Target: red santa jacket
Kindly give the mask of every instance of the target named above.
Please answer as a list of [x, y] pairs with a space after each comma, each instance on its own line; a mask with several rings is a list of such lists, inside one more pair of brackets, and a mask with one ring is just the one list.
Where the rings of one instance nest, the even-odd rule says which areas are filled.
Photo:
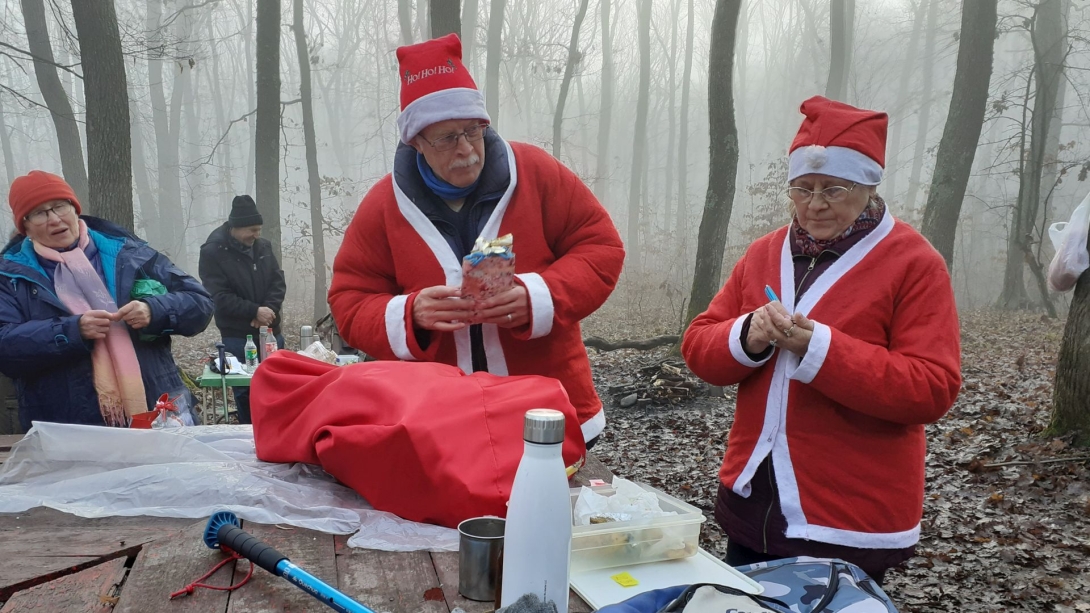
[[[509, 330], [488, 324], [481, 326], [489, 372], [498, 375], [534, 374], [556, 378], [563, 384], [577, 410], [586, 441], [598, 435], [605, 426], [605, 413], [593, 386], [589, 362], [582, 340], [579, 322], [603, 304], [615, 286], [623, 264], [624, 252], [620, 237], [607, 212], [575, 174], [538, 147], [509, 142], [510, 183], [485, 226], [482, 237], [489, 239], [508, 233], [513, 234], [517, 282], [527, 288], [531, 311], [530, 324]], [[462, 265], [434, 225], [387, 174], [366, 194], [349, 226], [334, 263], [329, 303], [340, 333], [352, 345], [379, 359], [439, 361], [472, 372], [471, 348], [468, 328], [450, 334], [431, 331], [426, 350], [417, 345], [411, 315], [416, 292], [434, 285], [461, 286]]]
[[[707, 311], [693, 321], [683, 340], [683, 356], [695, 374], [716, 385], [738, 384], [737, 407], [720, 476], [722, 484], [747, 497], [751, 478], [764, 457], [771, 455], [783, 511], [788, 523], [786, 536], [861, 548], [903, 548], [918, 542], [924, 487], [925, 425], [938, 419], [952, 406], [960, 387], [959, 325], [950, 280], [943, 259], [921, 235], [887, 213], [880, 224], [822, 274], [797, 303], [787, 227], [758, 239], [738, 263]], [[742, 348], [740, 333], [745, 316], [767, 302], [763, 289], [766, 284], [774, 287], [789, 312], [801, 312], [816, 323], [805, 358], [780, 349], [761, 362], [752, 362]]]

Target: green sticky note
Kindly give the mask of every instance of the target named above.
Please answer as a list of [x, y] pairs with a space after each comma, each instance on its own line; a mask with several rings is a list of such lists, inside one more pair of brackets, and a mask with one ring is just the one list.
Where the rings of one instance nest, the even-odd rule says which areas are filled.
[[612, 576], [610, 578], [623, 587], [632, 587], [637, 585], [640, 583], [626, 571]]

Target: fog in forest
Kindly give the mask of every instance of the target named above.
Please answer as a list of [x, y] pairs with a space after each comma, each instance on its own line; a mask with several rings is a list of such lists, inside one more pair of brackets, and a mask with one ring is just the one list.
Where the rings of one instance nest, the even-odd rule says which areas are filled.
[[[799, 103], [816, 94], [890, 113], [885, 176], [879, 191], [895, 216], [922, 229], [943, 132], [967, 127], [948, 123], [963, 32], [963, 3], [949, 0], [745, 0], [633, 0], [282, 0], [279, 17], [279, 112], [277, 172], [278, 189], [257, 179], [261, 148], [258, 121], [260, 62], [273, 56], [258, 38], [258, 11], [269, 9], [269, 0], [113, 0], [125, 71], [106, 88], [127, 91], [131, 160], [132, 215], [135, 231], [194, 275], [201, 243], [226, 218], [233, 195], [252, 194], [265, 212], [279, 193], [279, 230], [266, 212], [265, 237], [279, 240], [289, 281], [288, 309], [323, 314], [314, 283], [326, 283], [341, 237], [361, 198], [393, 166], [399, 107], [396, 47], [452, 31], [462, 33], [464, 61], [489, 101], [494, 127], [504, 139], [531, 142], [555, 154], [590, 186], [611, 214], [629, 250], [625, 275], [607, 307], [635, 329], [676, 332], [689, 302], [710, 178], [730, 178], [732, 167], [710, 167], [711, 150], [728, 142], [712, 140], [710, 114], [732, 96], [739, 151], [733, 200], [720, 201], [729, 214], [724, 248], [712, 243], [701, 257], [722, 258], [721, 280], [752, 240], [790, 221], [785, 189], [787, 149], [801, 121]], [[1066, 308], [1069, 296], [1042, 292], [1042, 277], [1054, 252], [1046, 228], [1067, 218], [1090, 189], [1090, 3], [1083, 0], [1002, 0], [995, 25], [973, 40], [992, 40], [994, 57], [982, 124], [949, 258], [959, 307]], [[99, 162], [86, 137], [90, 89], [81, 55], [109, 24], [107, 10], [81, 20], [65, 0], [0, 0], [0, 198], [14, 177], [39, 168], [72, 178], [84, 166], [81, 190]], [[305, 142], [302, 86], [308, 82], [312, 104], [322, 223], [316, 228]], [[734, 44], [733, 74], [715, 63], [715, 46]], [[717, 12], [729, 13], [733, 4], [738, 23], [712, 34]], [[324, 242], [324, 262], [315, 263], [315, 234]], [[0, 218], [5, 238], [13, 232], [10, 214]], [[106, 216], [91, 200], [84, 213]]]

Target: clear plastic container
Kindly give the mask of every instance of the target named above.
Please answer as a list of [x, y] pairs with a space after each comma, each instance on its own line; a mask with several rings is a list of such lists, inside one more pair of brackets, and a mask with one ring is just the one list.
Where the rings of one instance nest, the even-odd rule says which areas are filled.
[[[648, 485], [638, 484], [642, 488], [655, 494], [663, 511], [677, 513], [673, 515], [625, 521], [612, 521], [584, 526], [573, 526], [571, 553], [571, 573], [590, 570], [689, 557], [698, 552], [701, 526], [706, 519], [699, 509]], [[616, 492], [610, 485], [590, 488], [597, 493], [608, 497]], [[573, 509], [582, 488], [571, 488], [570, 498]]]

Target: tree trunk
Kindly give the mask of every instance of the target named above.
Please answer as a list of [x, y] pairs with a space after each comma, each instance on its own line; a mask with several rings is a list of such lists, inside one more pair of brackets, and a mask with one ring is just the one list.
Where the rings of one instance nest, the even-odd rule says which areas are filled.
[[130, 231], [134, 230], [132, 191], [131, 145], [125, 68], [114, 4], [110, 2], [76, 2], [72, 3], [73, 17], [78, 37], [85, 85], [89, 170], [88, 174], [89, 208], [97, 215], [114, 222]]
[[602, 35], [602, 57], [600, 105], [597, 140], [597, 160], [593, 192], [600, 202], [608, 207], [608, 199], [609, 176], [612, 168], [610, 149], [611, 114], [613, 101], [613, 85], [612, 32], [610, 21], [611, 0], [600, 0], [600, 19]]
[[694, 277], [685, 325], [706, 309], [721, 286], [722, 261], [735, 192], [737, 168], [739, 156], [737, 129], [734, 116], [733, 83], [734, 44], [741, 3], [731, 0], [717, 0], [711, 31], [709, 79], [710, 168], [708, 189], [703, 216], [700, 224]]
[[486, 108], [494, 127], [499, 121], [499, 81], [500, 65], [503, 53], [502, 40], [504, 19], [503, 14], [507, 0], [491, 0], [487, 44], [486, 73]]
[[825, 94], [827, 98], [840, 101], [847, 101], [847, 94], [848, 78], [851, 66], [854, 12], [854, 0], [830, 0], [830, 25], [831, 59], [829, 76]]
[[1062, 435], [1074, 432], [1076, 443], [1084, 445], [1090, 444], [1090, 379], [1087, 375], [1090, 370], [1090, 270], [1082, 274], [1075, 287], [1057, 359], [1051, 422], [1048, 430], [1051, 434]]
[[476, 30], [478, 19], [478, 14], [479, 0], [465, 0], [462, 10], [461, 27], [461, 38], [463, 46], [463, 61], [466, 66], [471, 66], [475, 50], [476, 40]]
[[957, 63], [949, 114], [936, 157], [936, 166], [924, 213], [922, 231], [944, 258], [949, 269], [953, 269], [953, 254], [957, 227], [964, 197], [980, 136], [987, 103], [997, 19], [997, 0], [966, 0], [961, 8], [963, 12]]
[[628, 202], [629, 206], [627, 230], [628, 238], [626, 250], [631, 257], [629, 261], [633, 270], [638, 273], [642, 256], [640, 244], [641, 194], [640, 187], [646, 168], [647, 119], [648, 113], [651, 63], [650, 54], [650, 40], [651, 0], [638, 0], [638, 39], [640, 58], [639, 83], [634, 130], [633, 151]]
[[[1018, 197], [1010, 224], [1003, 290], [999, 300], [999, 308], [1014, 309], [1024, 308], [1028, 302], [1024, 278], [1024, 268], [1028, 258], [1035, 258], [1032, 245], [1041, 235], [1034, 236], [1041, 191], [1041, 181], [1044, 162], [1044, 151], [1051, 122], [1055, 112], [1059, 84], [1063, 76], [1063, 64], [1068, 52], [1061, 0], [1042, 0], [1036, 7], [1031, 32], [1034, 54], [1034, 75], [1036, 87], [1029, 129], [1029, 151], [1023, 155], [1024, 163], [1021, 169]], [[1055, 314], [1051, 302], [1046, 292], [1043, 301], [1051, 314]]]
[[901, 111], [896, 113], [891, 122], [890, 146], [888, 150], [886, 169], [886, 187], [884, 191], [889, 202], [896, 202], [897, 194], [896, 185], [899, 174], [899, 156], [901, 148], [901, 135], [907, 114], [907, 106], [906, 102], [910, 97], [908, 92], [911, 79], [915, 68], [919, 38], [926, 16], [929, 0], [918, 0], [913, 26], [906, 57], [900, 75], [897, 88], [896, 99]]
[[271, 242], [277, 261], [282, 262], [279, 186], [280, 181], [279, 172], [279, 133], [281, 125], [280, 86], [280, 40], [281, 9], [279, 0], [257, 0], [256, 71], [256, 127], [255, 160], [256, 204], [263, 218], [263, 236]]
[[431, 38], [438, 38], [451, 33], [461, 34], [461, 29], [459, 0], [429, 0], [429, 9]]
[[185, 220], [182, 207], [179, 157], [181, 101], [188, 83], [187, 67], [178, 68], [173, 61], [168, 66], [174, 76], [170, 102], [165, 98], [162, 56], [171, 54], [166, 47], [170, 45], [165, 38], [162, 23], [163, 0], [148, 0], [147, 7], [146, 25], [150, 46], [148, 61], [149, 86], [156, 137], [158, 180], [158, 219], [148, 221], [148, 240], [151, 245], [167, 254], [183, 270], [187, 269], [186, 264], [184, 236]]
[[300, 95], [302, 107], [305, 153], [308, 171], [310, 218], [312, 238], [314, 271], [313, 320], [317, 321], [327, 313], [326, 257], [325, 252], [320, 176], [318, 166], [311, 85], [309, 52], [306, 41], [303, 18], [303, 0], [293, 0], [293, 27], [298, 57], [300, 76]]
[[398, 17], [401, 35], [401, 45], [409, 45], [413, 44], [412, 23], [412, 0], [398, 0], [397, 4], [398, 10]]
[[130, 115], [130, 127], [133, 156], [133, 172], [138, 198], [140, 214], [140, 222], [134, 225], [138, 230], [142, 230], [141, 235], [150, 242], [150, 237], [153, 231], [160, 228], [152, 228], [152, 220], [159, 219], [157, 202], [155, 194], [151, 188], [147, 168], [147, 157], [144, 150], [144, 141], [142, 124], [139, 113], [139, 109], [134, 96], [129, 95]]
[[[254, 48], [256, 41], [254, 30], [254, 2], [247, 0], [246, 5], [247, 12], [243, 29], [244, 50], [246, 58], [246, 71], [244, 77], [247, 83], [247, 102], [246, 113], [257, 109], [257, 100], [255, 82], [255, 71]], [[256, 175], [257, 126], [258, 122], [254, 121], [247, 121], [249, 136], [247, 147], [247, 162], [245, 190], [245, 194], [253, 194]], [[277, 90], [279, 90], [279, 75], [277, 71]], [[279, 22], [279, 8], [276, 15]], [[266, 0], [256, 0], [262, 2]]]
[[694, 25], [695, 21], [694, 0], [688, 0], [688, 9], [685, 60], [682, 81], [682, 89], [678, 146], [678, 204], [675, 225], [675, 234], [682, 240], [682, 244], [688, 244], [688, 218], [687, 179], [688, 127], [690, 90], [694, 41]]
[[910, 177], [908, 194], [905, 201], [904, 214], [906, 219], [916, 218], [916, 202], [920, 189], [920, 180], [927, 139], [933, 94], [933, 71], [936, 58], [937, 16], [939, 11], [938, 0], [930, 0], [925, 41], [925, 50], [923, 58], [923, 80], [921, 86], [921, 105], [917, 118], [917, 132], [914, 150], [912, 171]]
[[565, 70], [561, 84], [559, 96], [554, 115], [553, 126], [553, 148], [552, 155], [559, 160], [561, 154], [563, 115], [572, 78], [576, 65], [581, 62], [582, 55], [578, 47], [579, 31], [587, 11], [589, 0], [579, 0], [579, 5], [572, 30]]
[[22, 0], [22, 10], [28, 41], [29, 51], [35, 56], [34, 71], [43, 98], [50, 112], [56, 132], [63, 176], [85, 208], [85, 212], [89, 212], [88, 182], [79, 130], [71, 104], [58, 75], [48, 31], [43, 0]]
[[674, 172], [676, 133], [676, 74], [677, 66], [679, 17], [682, 0], [674, 0], [673, 12], [670, 26], [671, 32], [671, 38], [668, 62], [667, 89], [667, 143], [665, 159], [665, 179], [663, 186], [665, 194], [662, 201], [663, 231], [667, 232], [671, 224], [671, 213], [673, 206]]
[[[9, 185], [16, 177], [15, 160], [11, 144], [11, 133], [6, 124], [5, 109], [4, 109], [2, 96], [0, 96], [0, 151], [2, 151], [4, 157], [5, 179], [4, 185]], [[0, 239], [6, 239], [6, 236], [0, 236]], [[8, 216], [4, 215], [5, 221]]]

